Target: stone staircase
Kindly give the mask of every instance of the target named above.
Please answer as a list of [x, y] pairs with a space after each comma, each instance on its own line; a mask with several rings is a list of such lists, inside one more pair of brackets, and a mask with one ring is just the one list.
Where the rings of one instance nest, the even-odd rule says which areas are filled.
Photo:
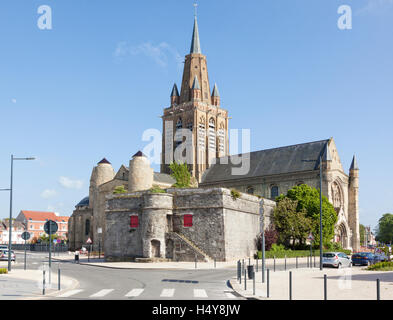
[[203, 256], [204, 261], [207, 262], [213, 261], [214, 259], [212, 258], [195, 244], [195, 243], [186, 237], [182, 234], [177, 233], [172, 231], [170, 234], [176, 237], [185, 243], [196, 253], [201, 256]]

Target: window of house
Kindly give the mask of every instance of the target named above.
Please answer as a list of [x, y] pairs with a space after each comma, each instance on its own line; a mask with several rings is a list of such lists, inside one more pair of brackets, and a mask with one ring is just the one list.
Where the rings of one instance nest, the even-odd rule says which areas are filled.
[[271, 199], [274, 199], [279, 196], [279, 190], [278, 186], [272, 186], [271, 189]]
[[130, 218], [130, 227], [134, 229], [137, 228], [138, 228], [139, 224], [139, 216], [137, 215], [131, 215]]
[[191, 214], [185, 214], [183, 217], [183, 223], [184, 227], [192, 227], [193, 225], [193, 215]]

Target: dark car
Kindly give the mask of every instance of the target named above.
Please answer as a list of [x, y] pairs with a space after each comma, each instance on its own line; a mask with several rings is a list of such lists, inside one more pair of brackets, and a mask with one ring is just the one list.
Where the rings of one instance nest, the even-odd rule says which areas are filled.
[[377, 262], [377, 259], [373, 253], [367, 252], [360, 252], [352, 255], [352, 262], [354, 266], [357, 265], [371, 265]]

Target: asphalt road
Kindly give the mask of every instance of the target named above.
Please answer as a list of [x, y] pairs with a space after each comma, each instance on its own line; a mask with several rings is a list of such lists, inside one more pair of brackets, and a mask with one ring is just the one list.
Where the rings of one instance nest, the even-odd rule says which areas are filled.
[[[85, 265], [74, 264], [73, 262], [58, 262], [52, 261], [52, 268], [55, 273], [60, 265], [61, 274], [78, 280], [79, 286], [75, 289], [66, 291], [58, 295], [48, 297], [44, 299], [58, 299], [77, 300], [81, 299], [130, 300], [226, 300], [242, 299], [227, 285], [227, 281], [237, 273], [235, 268], [208, 270], [192, 270], [134, 269], [130, 270], [124, 269], [114, 269]], [[27, 252], [27, 269], [39, 269], [43, 264], [48, 262], [47, 253], [33, 253]], [[17, 252], [17, 264], [13, 264], [13, 268], [24, 268], [24, 256], [23, 252]]]

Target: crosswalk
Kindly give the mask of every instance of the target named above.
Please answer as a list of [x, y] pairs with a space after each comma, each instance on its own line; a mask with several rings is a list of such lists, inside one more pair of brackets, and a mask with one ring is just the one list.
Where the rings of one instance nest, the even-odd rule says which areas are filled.
[[[70, 290], [55, 297], [60, 298], [69, 298], [92, 299], [107, 298], [116, 292], [116, 296], [119, 297], [119, 293], [114, 289], [102, 289], [94, 293], [87, 293], [87, 290], [81, 289], [77, 289], [73, 290]], [[165, 288], [158, 291], [157, 298], [176, 298], [176, 289], [172, 288]], [[127, 298], [137, 298], [141, 296], [146, 291], [145, 288], [134, 288], [126, 293], [124, 296], [120, 292], [120, 296]], [[208, 292], [204, 289], [194, 289], [190, 291], [190, 298], [203, 299], [208, 299], [209, 297]], [[232, 292], [228, 291], [223, 291], [219, 296], [215, 291], [210, 297], [218, 298], [223, 299], [238, 299]], [[181, 296], [177, 298], [184, 298], [184, 291], [180, 294]]]

